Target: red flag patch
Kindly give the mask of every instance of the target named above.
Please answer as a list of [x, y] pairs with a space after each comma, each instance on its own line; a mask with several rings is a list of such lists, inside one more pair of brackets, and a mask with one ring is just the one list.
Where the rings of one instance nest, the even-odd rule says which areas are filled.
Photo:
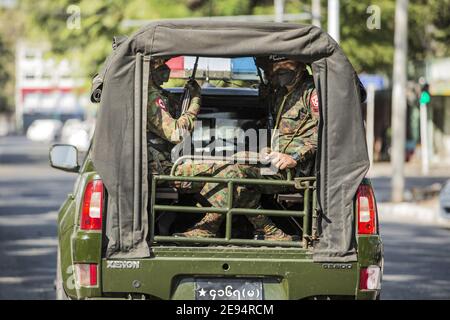
[[312, 112], [317, 113], [319, 113], [319, 103], [317, 93], [314, 91], [312, 95], [311, 94], [310, 103]]
[[160, 108], [165, 111], [167, 111], [167, 109], [164, 100], [159, 97], [155, 100], [155, 104]]

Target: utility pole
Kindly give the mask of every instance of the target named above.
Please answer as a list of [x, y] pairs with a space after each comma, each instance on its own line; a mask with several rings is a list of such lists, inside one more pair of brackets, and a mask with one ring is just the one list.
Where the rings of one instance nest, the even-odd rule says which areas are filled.
[[318, 27], [321, 27], [321, 5], [320, 0], [312, 0], [311, 10], [312, 12], [312, 24]]
[[422, 90], [420, 100], [420, 128], [421, 146], [422, 162], [421, 160], [422, 174], [427, 176], [429, 172], [429, 155], [428, 132], [428, 126], [427, 105], [430, 103], [429, 86], [423, 78]]
[[275, 22], [283, 22], [284, 20], [284, 0], [274, 0], [275, 18]]
[[21, 88], [23, 84], [22, 83], [22, 72], [21, 67], [22, 59], [21, 55], [25, 47], [24, 43], [22, 41], [18, 41], [16, 45], [15, 62], [15, 72], [16, 76], [15, 93], [15, 133], [23, 133], [23, 100]]
[[394, 37], [395, 47], [394, 59], [393, 78], [392, 103], [392, 131], [391, 135], [392, 139], [391, 163], [393, 172], [392, 177], [392, 202], [400, 202], [403, 200], [404, 182], [405, 142], [406, 138], [406, 111], [407, 107], [406, 102], [407, 61], [408, 40], [408, 0], [396, 0], [395, 25], [395, 33]]
[[340, 21], [339, 17], [340, 13], [340, 7], [339, 0], [328, 0], [328, 32], [333, 39], [338, 43], [340, 42]]
[[429, 149], [428, 142], [427, 115], [427, 106], [425, 103], [421, 103], [420, 106], [420, 125], [421, 147], [421, 154], [422, 158], [421, 163], [422, 174], [424, 175], [428, 175], [429, 171], [429, 157], [428, 153]]
[[369, 159], [370, 163], [370, 167], [372, 167], [373, 163], [374, 136], [374, 131], [375, 109], [375, 92], [376, 90], [374, 84], [369, 84], [367, 90], [367, 100], [366, 131], [366, 138], [368, 150]]

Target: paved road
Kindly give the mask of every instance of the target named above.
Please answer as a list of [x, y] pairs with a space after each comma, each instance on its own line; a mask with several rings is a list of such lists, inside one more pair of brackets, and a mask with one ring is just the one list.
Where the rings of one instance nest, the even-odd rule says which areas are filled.
[[31, 143], [22, 137], [0, 138], [0, 299], [54, 299], [54, 293], [53, 282], [55, 273], [56, 245], [56, 212], [67, 194], [71, 190], [75, 176], [74, 174], [60, 172], [48, 166], [47, 145]]
[[384, 277], [382, 285], [382, 299], [450, 299], [450, 230], [431, 226], [425, 226], [413, 223], [398, 223], [382, 221], [380, 225], [385, 249], [385, 260]]
[[[47, 154], [48, 146], [29, 142], [23, 137], [0, 138], [0, 299], [54, 299], [53, 281], [55, 273], [56, 243], [56, 211], [72, 188], [75, 175], [51, 169], [47, 163]], [[385, 245], [385, 271], [382, 299], [433, 299], [450, 298], [450, 231], [416, 224], [401, 224], [390, 222], [382, 222], [381, 226]], [[385, 194], [384, 182], [380, 181], [377, 192]]]

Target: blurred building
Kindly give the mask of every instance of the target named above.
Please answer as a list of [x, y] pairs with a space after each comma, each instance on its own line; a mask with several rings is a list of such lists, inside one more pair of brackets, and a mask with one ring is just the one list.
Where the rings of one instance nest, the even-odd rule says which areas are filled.
[[430, 85], [431, 101], [429, 107], [429, 130], [432, 141], [433, 155], [435, 161], [440, 161], [445, 160], [450, 162], [450, 57], [447, 58], [433, 59], [426, 62], [426, 78]]
[[17, 0], [0, 0], [0, 7], [11, 8], [16, 6], [17, 2]]
[[75, 118], [82, 120], [84, 117], [84, 109], [88, 102], [88, 98], [82, 87], [83, 80], [74, 76], [75, 66], [70, 64], [69, 61], [64, 59], [60, 61], [46, 56], [48, 52], [48, 47], [44, 45], [35, 45], [31, 43], [23, 42], [18, 42], [16, 50], [16, 125], [19, 131], [25, 132], [34, 120], [39, 119], [56, 119], [64, 122], [68, 119]]

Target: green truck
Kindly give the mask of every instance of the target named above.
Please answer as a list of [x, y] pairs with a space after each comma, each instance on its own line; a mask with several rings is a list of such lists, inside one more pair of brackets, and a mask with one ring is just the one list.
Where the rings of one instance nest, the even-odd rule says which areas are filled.
[[[58, 218], [57, 299], [171, 299], [220, 300], [379, 299], [383, 265], [383, 248], [379, 230], [376, 202], [370, 181], [363, 176], [367, 171], [366, 150], [361, 116], [356, 112], [358, 136], [351, 139], [362, 146], [352, 146], [364, 161], [354, 161], [354, 153], [348, 153], [342, 158], [349, 163], [339, 168], [342, 178], [332, 170], [338, 159], [329, 163], [322, 158], [334, 150], [319, 152], [316, 161], [327, 169], [317, 165], [317, 175], [309, 177], [289, 177], [284, 181], [204, 177], [176, 177], [172, 174], [149, 176], [145, 168], [145, 132], [144, 128], [145, 88], [151, 51], [167, 55], [163, 43], [158, 50], [158, 30], [166, 30], [176, 43], [176, 34], [184, 34], [186, 27], [206, 34], [201, 39], [216, 39], [215, 29], [226, 39], [248, 34], [249, 42], [262, 32], [272, 39], [274, 33], [287, 34], [301, 30], [297, 38], [326, 34], [312, 26], [282, 25], [232, 24], [233, 28], [227, 23], [211, 24], [200, 22], [156, 22], [118, 44], [93, 88], [93, 100], [102, 100], [92, 146], [80, 164], [75, 146], [57, 144], [50, 149], [50, 162], [53, 167], [78, 174], [74, 189], [60, 208]], [[238, 185], [275, 184], [295, 189], [295, 193], [264, 195], [260, 210], [233, 207], [233, 192], [229, 197], [227, 207], [213, 209], [226, 217], [218, 238], [174, 238], [172, 233], [184, 230], [211, 208], [196, 207], [195, 195], [182, 194], [164, 182], [170, 181], [224, 183], [231, 190]], [[199, 116], [203, 123], [220, 131], [221, 125], [256, 129], [261, 119], [267, 117], [267, 108], [262, 101], [258, 90], [251, 88], [225, 88], [203, 87], [202, 92], [202, 110]], [[286, 232], [298, 236], [298, 240], [286, 242], [254, 239], [245, 215], [267, 214]], [[199, 39], [194, 35], [180, 52], [170, 47], [171, 56], [187, 55], [216, 57], [257, 56], [272, 52], [272, 45], [260, 52], [250, 43], [225, 54], [219, 44], [213, 53], [208, 46], [193, 52], [189, 46]], [[341, 181], [346, 181], [339, 194], [339, 201], [348, 201], [340, 207], [328, 207], [333, 189]], [[314, 75], [323, 57], [319, 47], [314, 53], [308, 53]], [[115, 85], [123, 86], [123, 82], [132, 84], [130, 103], [119, 101], [127, 91], [119, 92]], [[351, 83], [352, 93], [359, 99], [353, 110], [361, 110], [357, 82]], [[140, 44], [145, 48], [147, 39], [154, 40], [150, 53], [138, 49]], [[171, 88], [170, 92], [174, 97], [183, 95], [183, 88]], [[121, 61], [132, 69], [129, 82], [124, 81], [127, 75]], [[336, 122], [349, 130], [349, 123], [336, 117]], [[126, 107], [132, 110], [132, 116], [120, 114]], [[184, 156], [174, 162], [174, 168], [185, 159], [193, 156]], [[320, 87], [319, 96], [332, 89]], [[322, 143], [335, 138], [322, 135]], [[329, 62], [334, 60], [336, 52], [330, 52]], [[321, 100], [322, 108], [333, 102]], [[328, 130], [325, 120], [320, 132]], [[352, 69], [343, 61], [350, 75]], [[344, 251], [334, 247], [342, 244]], [[330, 183], [331, 187], [324, 188], [324, 183]], [[330, 79], [334, 71], [328, 71]], [[333, 110], [326, 115], [331, 118]], [[120, 139], [114, 136], [119, 131]], [[127, 121], [133, 125], [123, 125]]]

